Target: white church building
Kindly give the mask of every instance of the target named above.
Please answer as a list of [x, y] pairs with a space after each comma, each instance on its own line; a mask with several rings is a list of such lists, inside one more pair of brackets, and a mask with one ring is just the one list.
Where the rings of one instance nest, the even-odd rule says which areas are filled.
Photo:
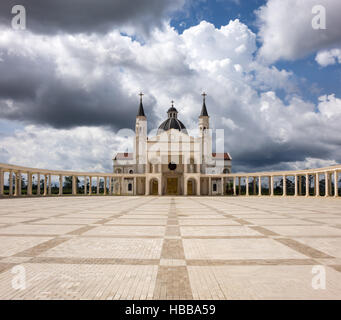
[[[142, 99], [142, 94], [140, 94], [140, 103], [136, 118], [134, 146], [134, 152], [117, 153], [113, 159], [113, 173], [125, 175], [124, 183], [114, 183], [113, 189], [114, 193], [123, 194], [150, 195], [212, 195], [227, 191], [228, 185], [222, 185], [224, 179], [220, 178], [222, 174], [231, 173], [232, 159], [229, 153], [212, 153], [212, 132], [206, 105], [206, 96], [204, 92], [202, 106], [198, 121], [198, 136], [189, 136], [184, 124], [178, 119], [178, 112], [173, 103], [167, 112], [168, 117], [159, 127], [155, 136], [149, 137], [147, 133], [147, 120], [144, 110]], [[127, 174], [131, 174], [133, 178], [127, 178]], [[216, 180], [213, 175], [220, 175]]]

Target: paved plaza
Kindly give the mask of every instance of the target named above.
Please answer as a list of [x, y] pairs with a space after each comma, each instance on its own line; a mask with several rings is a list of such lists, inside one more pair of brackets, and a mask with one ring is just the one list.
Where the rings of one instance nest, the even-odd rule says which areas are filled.
[[[0, 299], [341, 299], [341, 200], [320, 198], [242, 197], [66, 197], [0, 199]], [[13, 289], [13, 280], [18, 274], [13, 267], [20, 265], [24, 271], [26, 289]], [[314, 277], [321, 274], [321, 270], [325, 270], [326, 282], [325, 289], [313, 289]]]

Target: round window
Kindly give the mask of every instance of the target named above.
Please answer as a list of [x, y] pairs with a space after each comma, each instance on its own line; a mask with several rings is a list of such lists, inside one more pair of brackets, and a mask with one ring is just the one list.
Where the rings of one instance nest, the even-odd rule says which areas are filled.
[[177, 166], [175, 163], [169, 163], [168, 168], [170, 168], [168, 169], [172, 171], [176, 170]]

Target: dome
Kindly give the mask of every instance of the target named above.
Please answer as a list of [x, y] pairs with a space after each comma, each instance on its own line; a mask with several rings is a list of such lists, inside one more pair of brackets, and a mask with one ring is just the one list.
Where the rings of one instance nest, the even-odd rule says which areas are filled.
[[177, 118], [178, 111], [177, 110], [174, 106], [172, 100], [172, 104], [171, 108], [169, 108], [167, 112], [168, 116], [168, 119], [166, 120], [159, 126], [157, 134], [159, 134], [165, 131], [172, 129], [178, 130], [187, 134], [188, 134], [186, 128], [182, 122]]
[[176, 118], [169, 118], [163, 122], [159, 127], [158, 130], [158, 134], [162, 133], [163, 131], [167, 131], [171, 129], [175, 129], [185, 133], [187, 134], [187, 132], [186, 128], [182, 122]]

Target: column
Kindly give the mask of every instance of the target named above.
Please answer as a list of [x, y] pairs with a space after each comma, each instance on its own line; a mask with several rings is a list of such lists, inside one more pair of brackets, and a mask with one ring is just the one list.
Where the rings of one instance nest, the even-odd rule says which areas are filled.
[[274, 176], [271, 176], [270, 178], [271, 184], [270, 182], [271, 186], [271, 191], [270, 195], [273, 196], [274, 196]]
[[22, 172], [20, 171], [18, 171], [18, 195], [21, 196], [22, 194]]
[[328, 197], [329, 195], [329, 176], [328, 172], [325, 172], [325, 197]]
[[145, 179], [145, 195], [150, 195], [150, 182], [147, 176]]
[[258, 192], [258, 196], [261, 196], [262, 194], [262, 183], [261, 176], [259, 176], [258, 179], [259, 188]]
[[334, 196], [337, 197], [338, 197], [338, 173], [335, 169], [334, 174]]
[[241, 195], [241, 177], [238, 177], [238, 195]]
[[210, 197], [212, 194], [212, 179], [210, 176], [209, 178], [208, 191]]
[[332, 194], [332, 173], [329, 173], [329, 178], [328, 176], [329, 183], [329, 187], [328, 188], [329, 192], [329, 196], [333, 195]]
[[112, 195], [113, 194], [112, 189], [112, 177], [109, 177], [109, 195]]
[[92, 195], [92, 176], [90, 176], [89, 179], [89, 195]]
[[295, 197], [299, 196], [298, 195], [298, 176], [299, 175], [295, 174]]
[[2, 168], [0, 168], [0, 195], [1, 197], [4, 193], [4, 172]]
[[135, 176], [133, 179], [133, 194], [134, 196], [137, 195], [137, 179]]
[[27, 191], [27, 195], [30, 196], [32, 195], [32, 173], [30, 172], [27, 173], [28, 180]]
[[100, 188], [99, 187], [100, 183], [100, 179], [101, 178], [97, 177], [97, 186], [96, 184], [97, 189], [96, 192], [97, 190], [97, 195], [99, 195]]
[[287, 196], [287, 187], [286, 178], [287, 178], [285, 174], [283, 177], [283, 196]]
[[77, 176], [72, 176], [72, 195], [77, 195]]
[[269, 195], [271, 195], [271, 178], [272, 177], [268, 176], [268, 181]]
[[236, 179], [238, 178], [234, 177], [233, 178], [233, 195], [236, 196]]
[[222, 176], [221, 181], [221, 194], [223, 197], [224, 193], [224, 179]]
[[158, 181], [158, 195], [161, 196], [162, 194], [162, 179], [161, 177]]
[[316, 189], [315, 192], [315, 196], [318, 197], [320, 196], [320, 175], [321, 174], [317, 173], [315, 175], [315, 185]]
[[200, 175], [197, 182], [197, 195], [200, 196], [201, 194], [201, 182]]
[[196, 164], [196, 173], [201, 173], [200, 166], [200, 164]]
[[15, 190], [14, 192], [14, 196], [18, 196], [19, 195], [18, 186], [18, 172], [15, 172], [14, 177], [15, 175], [15, 181], [14, 186]]
[[47, 194], [47, 176], [48, 175], [44, 174], [44, 190], [43, 195], [46, 196]]
[[104, 183], [104, 195], [107, 195], [107, 177], [103, 177]]
[[120, 194], [121, 196], [124, 195], [124, 177], [121, 177], [120, 180]]
[[13, 172], [14, 171], [10, 170], [9, 175], [9, 195], [12, 196], [13, 194]]
[[87, 176], [84, 176], [84, 195], [87, 195]]
[[51, 195], [52, 193], [52, 185], [51, 174], [48, 175], [49, 179], [48, 178], [49, 182], [48, 189], [48, 194]]
[[305, 196], [308, 197], [309, 195], [309, 174], [306, 174], [306, 187]]
[[246, 196], [249, 196], [249, 177], [246, 177]]
[[40, 181], [40, 173], [38, 173], [37, 176], [37, 196], [41, 195], [40, 194], [40, 188], [41, 190]]
[[59, 196], [62, 196], [63, 194], [63, 176], [61, 175], [59, 175]]

